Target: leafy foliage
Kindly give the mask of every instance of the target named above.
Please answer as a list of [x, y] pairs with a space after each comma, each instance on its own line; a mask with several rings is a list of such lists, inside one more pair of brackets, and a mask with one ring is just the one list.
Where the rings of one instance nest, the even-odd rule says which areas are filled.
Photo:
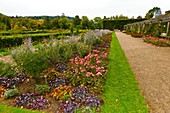
[[13, 97], [17, 95], [18, 93], [18, 89], [14, 88], [16, 89], [10, 89], [5, 91], [4, 96], [7, 98]]
[[93, 96], [90, 94], [89, 94], [86, 86], [81, 87], [83, 86], [76, 88], [75, 88], [72, 94], [71, 99], [76, 101], [77, 103], [81, 103], [91, 107], [97, 107], [102, 104], [103, 104], [104, 101], [95, 96]]
[[49, 95], [51, 96], [55, 99], [57, 100], [64, 97], [66, 95], [70, 95], [71, 91], [70, 87], [68, 86], [64, 86], [60, 85], [60, 86], [54, 89], [54, 91]]
[[0, 68], [1, 66], [0, 71], [0, 76], [14, 77], [16, 75], [16, 71], [15, 66], [10, 65], [12, 64], [5, 63], [2, 61], [0, 61]]
[[35, 89], [35, 92], [40, 95], [43, 95], [49, 93], [50, 89], [51, 88], [47, 85], [37, 85]]
[[34, 109], [32, 110], [44, 108], [47, 106], [48, 102], [48, 100], [47, 100], [42, 96], [38, 98], [34, 97], [37, 95], [34, 93], [28, 92], [24, 94], [22, 94], [14, 100], [16, 106], [23, 107], [29, 109]]
[[25, 81], [27, 77], [25, 74], [19, 74], [13, 78], [3, 77], [5, 76], [0, 77], [0, 85], [5, 88], [11, 88], [15, 86], [13, 85], [16, 85]]
[[67, 81], [61, 77], [56, 77], [58, 78], [54, 78], [49, 81], [49, 83], [48, 83], [51, 88], [56, 88], [60, 86], [60, 85], [64, 86], [68, 85]]
[[62, 104], [59, 109], [64, 113], [74, 113], [74, 112], [77, 107], [77, 103], [76, 103], [73, 101], [63, 101]]
[[74, 86], [78, 86], [83, 84], [84, 85], [89, 85], [94, 87], [98, 87], [101, 86], [102, 83], [100, 82], [103, 80], [100, 80], [105, 78], [105, 74], [107, 71], [104, 67], [105, 64], [104, 63], [101, 59], [105, 59], [107, 57], [107, 53], [103, 53], [103, 51], [100, 55], [98, 50], [92, 50], [94, 51], [83, 58], [81, 58], [78, 56], [77, 55], [74, 59], [70, 59], [70, 68], [68, 69], [71, 69], [66, 76], [70, 79], [68, 79], [72, 84]]
[[144, 36], [144, 40], [143, 38], [144, 42], [150, 43], [157, 46], [166, 47], [170, 47], [170, 41], [166, 39], [153, 37], [149, 35], [148, 34], [145, 38]]

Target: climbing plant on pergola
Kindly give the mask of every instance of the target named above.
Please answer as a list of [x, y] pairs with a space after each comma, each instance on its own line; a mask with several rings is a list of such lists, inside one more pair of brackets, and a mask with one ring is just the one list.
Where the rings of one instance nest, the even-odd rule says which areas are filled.
[[160, 33], [165, 33], [167, 36], [168, 38], [170, 35], [170, 13], [166, 13], [168, 14], [158, 16], [158, 17], [147, 20], [141, 21], [142, 22], [137, 22], [130, 24], [128, 24], [124, 26], [127, 32], [131, 32], [140, 33], [148, 34], [158, 37], [162, 34]]

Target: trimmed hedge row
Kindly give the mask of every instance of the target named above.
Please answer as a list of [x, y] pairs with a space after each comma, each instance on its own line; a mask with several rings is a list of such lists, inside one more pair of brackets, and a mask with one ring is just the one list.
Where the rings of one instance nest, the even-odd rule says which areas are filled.
[[103, 28], [106, 29], [112, 30], [116, 29], [123, 30], [124, 29], [124, 25], [132, 23], [147, 20], [145, 19], [130, 19], [126, 20], [103, 20]]
[[0, 39], [0, 48], [9, 47], [18, 46], [22, 44], [25, 38], [31, 37], [31, 38], [33, 42], [36, 41], [41, 41], [41, 40], [50, 38], [50, 36], [52, 36], [56, 37], [60, 35], [70, 35], [70, 32], [59, 32], [57, 33], [50, 33], [36, 34], [21, 34], [9, 36], [1, 36]]
[[48, 30], [42, 30], [34, 31], [20, 30], [12, 30], [8, 31], [2, 31], [0, 32], [0, 36], [6, 36], [18, 34], [31, 34], [44, 33], [50, 33], [50, 31]]

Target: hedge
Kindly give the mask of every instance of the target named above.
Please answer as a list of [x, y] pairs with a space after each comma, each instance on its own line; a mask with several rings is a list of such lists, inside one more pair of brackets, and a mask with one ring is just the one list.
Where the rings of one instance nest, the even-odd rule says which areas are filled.
[[103, 28], [106, 29], [112, 30], [116, 29], [123, 30], [124, 29], [124, 25], [132, 23], [147, 20], [145, 19], [130, 19], [126, 20], [103, 20]]
[[18, 46], [22, 44], [24, 39], [30, 37], [31, 37], [31, 38], [33, 42], [36, 41], [42, 41], [40, 40], [50, 38], [51, 35], [55, 37], [59, 36], [60, 35], [70, 35], [70, 32], [59, 32], [57, 33], [48, 33], [34, 34], [22, 34], [7, 36], [1, 36], [0, 39], [0, 48], [9, 47]]

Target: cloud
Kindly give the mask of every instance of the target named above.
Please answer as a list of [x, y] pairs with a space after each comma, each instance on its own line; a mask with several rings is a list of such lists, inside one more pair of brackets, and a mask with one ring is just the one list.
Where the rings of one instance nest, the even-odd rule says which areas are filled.
[[88, 16], [89, 18], [93, 18], [97, 16], [103, 17], [104, 16], [110, 17], [111, 16], [118, 15], [122, 14], [129, 17], [135, 16], [136, 17], [140, 15], [144, 17], [148, 10], [156, 6], [161, 8], [163, 13], [164, 12], [169, 8], [170, 1], [166, 1], [156, 0], [158, 1], [152, 0], [104, 0], [1, 0], [0, 3], [0, 12], [10, 16], [16, 16], [14, 15], [22, 16], [49, 15], [60, 15], [63, 13], [68, 16], [72, 16], [79, 15], [80, 17], [84, 15]]

